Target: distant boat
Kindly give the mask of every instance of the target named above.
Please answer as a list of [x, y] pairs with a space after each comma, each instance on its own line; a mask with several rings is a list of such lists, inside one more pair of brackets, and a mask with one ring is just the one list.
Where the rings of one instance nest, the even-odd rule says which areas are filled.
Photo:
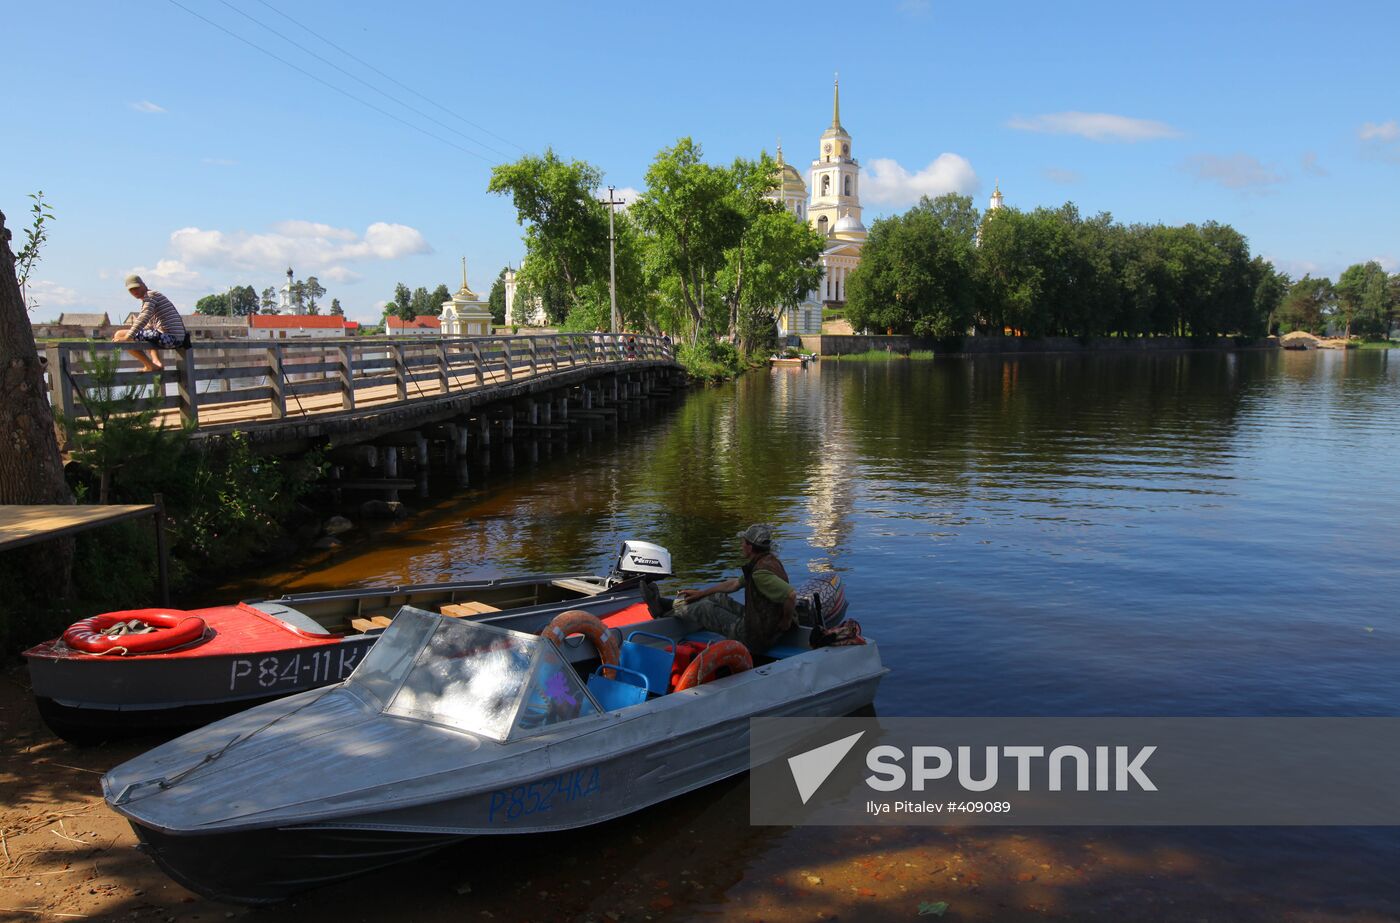
[[770, 367], [790, 366], [793, 367], [805, 368], [809, 359], [805, 356], [791, 357], [770, 356], [769, 361]]

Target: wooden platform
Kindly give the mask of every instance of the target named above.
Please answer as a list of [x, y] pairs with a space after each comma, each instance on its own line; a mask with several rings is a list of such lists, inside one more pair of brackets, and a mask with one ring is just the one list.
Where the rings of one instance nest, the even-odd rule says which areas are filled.
[[158, 508], [154, 505], [0, 505], [0, 551], [33, 543], [69, 536], [91, 529], [130, 519], [155, 515]]

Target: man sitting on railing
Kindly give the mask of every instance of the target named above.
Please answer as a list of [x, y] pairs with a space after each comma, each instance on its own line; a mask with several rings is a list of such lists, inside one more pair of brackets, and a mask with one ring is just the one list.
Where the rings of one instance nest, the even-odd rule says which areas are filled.
[[126, 277], [126, 286], [130, 294], [142, 302], [141, 310], [129, 328], [117, 332], [113, 339], [117, 342], [139, 342], [149, 344], [154, 348], [150, 350], [130, 350], [129, 354], [138, 360], [147, 372], [160, 371], [163, 367], [158, 350], [179, 347], [185, 344], [188, 338], [186, 329], [177, 308], [165, 295], [147, 288], [139, 275], [132, 274]]

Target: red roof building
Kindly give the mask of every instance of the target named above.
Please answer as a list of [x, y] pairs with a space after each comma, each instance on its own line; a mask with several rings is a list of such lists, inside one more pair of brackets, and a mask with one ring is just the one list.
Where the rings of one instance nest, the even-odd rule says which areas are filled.
[[431, 315], [419, 315], [408, 322], [395, 315], [386, 315], [386, 332], [391, 335], [422, 335], [437, 336], [441, 335], [441, 322], [439, 317]]
[[327, 316], [313, 315], [258, 314], [249, 316], [249, 337], [271, 339], [340, 337], [347, 334], [347, 323], [343, 317], [332, 315]]

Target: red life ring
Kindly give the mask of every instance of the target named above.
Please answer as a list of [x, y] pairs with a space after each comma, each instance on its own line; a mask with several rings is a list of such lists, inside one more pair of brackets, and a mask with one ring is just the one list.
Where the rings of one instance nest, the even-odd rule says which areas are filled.
[[[616, 666], [620, 658], [620, 647], [616, 638], [598, 617], [582, 610], [568, 610], [557, 615], [539, 635], [549, 638], [562, 649], [566, 637], [576, 634], [582, 634], [592, 642], [604, 666]], [[616, 672], [608, 669], [604, 674], [607, 678], [614, 678]]]
[[752, 668], [753, 664], [752, 657], [747, 647], [737, 640], [723, 640], [710, 645], [707, 649], [692, 661], [674, 688], [677, 692], [692, 688], [712, 680], [720, 669], [727, 667], [734, 673], [742, 672]]
[[[73, 649], [96, 654], [117, 653], [122, 655], [161, 652], [185, 645], [204, 637], [207, 625], [202, 618], [181, 613], [156, 610], [137, 610], [125, 612], [106, 613], [74, 623], [63, 634], [62, 641]], [[147, 633], [131, 633], [113, 637], [102, 633], [115, 625], [132, 620], [142, 622], [157, 630]]]

